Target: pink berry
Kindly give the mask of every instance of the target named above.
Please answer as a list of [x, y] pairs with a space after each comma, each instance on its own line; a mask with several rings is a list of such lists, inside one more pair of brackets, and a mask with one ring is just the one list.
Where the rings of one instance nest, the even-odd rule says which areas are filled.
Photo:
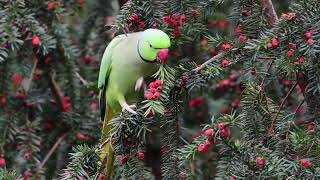
[[161, 95], [159, 92], [156, 92], [155, 94], [154, 92], [153, 99], [157, 100], [160, 99]]
[[153, 98], [154, 94], [150, 92], [149, 92], [145, 94], [145, 96], [147, 100], [151, 100]]
[[213, 135], [214, 131], [213, 129], [207, 129], [204, 133], [207, 137], [211, 137]]

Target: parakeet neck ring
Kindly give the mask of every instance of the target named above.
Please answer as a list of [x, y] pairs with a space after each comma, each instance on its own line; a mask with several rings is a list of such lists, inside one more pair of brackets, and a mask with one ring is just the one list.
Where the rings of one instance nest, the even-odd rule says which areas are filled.
[[142, 57], [142, 56], [139, 49], [140, 45], [140, 41], [142, 40], [138, 40], [137, 49], [137, 51], [140, 57], [144, 62], [151, 63], [156, 63], [156, 59], [155, 59], [151, 61], [148, 60]]

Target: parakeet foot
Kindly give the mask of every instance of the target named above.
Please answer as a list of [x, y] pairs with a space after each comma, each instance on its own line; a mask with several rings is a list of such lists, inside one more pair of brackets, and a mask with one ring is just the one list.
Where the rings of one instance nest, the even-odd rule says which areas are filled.
[[141, 77], [136, 81], [135, 90], [135, 91], [139, 91], [141, 88], [142, 86], [145, 90], [146, 89], [144, 81], [144, 79], [145, 78]]
[[125, 102], [122, 106], [122, 110], [124, 113], [125, 110], [133, 114], [137, 114], [137, 112], [132, 109], [135, 109], [136, 107], [136, 105], [129, 105], [126, 103]]

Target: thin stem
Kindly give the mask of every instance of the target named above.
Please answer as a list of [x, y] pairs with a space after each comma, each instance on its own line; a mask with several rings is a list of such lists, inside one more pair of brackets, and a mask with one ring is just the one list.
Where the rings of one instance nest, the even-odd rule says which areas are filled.
[[51, 73], [49, 73], [49, 84], [53, 94], [54, 94], [55, 97], [61, 108], [62, 110], [63, 108], [63, 103], [64, 105], [63, 98], [64, 96], [61, 90], [61, 89], [55, 79], [54, 75]]
[[49, 151], [48, 153], [43, 160], [39, 165], [37, 169], [37, 171], [40, 171], [46, 163], [57, 148], [64, 139], [65, 138], [67, 134], [63, 134], [56, 142]]
[[25, 93], [26, 93], [30, 90], [32, 83], [35, 72], [37, 67], [38, 61], [38, 59], [35, 54], [32, 56], [33, 61], [34, 61], [32, 70], [31, 71], [29, 78], [25, 86]]
[[286, 96], [283, 100], [274, 119], [273, 120], [269, 129], [269, 135], [272, 135], [274, 132], [274, 126], [278, 116], [288, 98], [292, 93], [295, 88], [298, 84], [297, 82], [296, 82], [289, 91]]
[[193, 71], [198, 72], [203, 69], [209, 64], [218, 59], [222, 58], [224, 55], [224, 53], [221, 53], [217, 55], [208, 60], [202, 64], [198, 67], [193, 70]]

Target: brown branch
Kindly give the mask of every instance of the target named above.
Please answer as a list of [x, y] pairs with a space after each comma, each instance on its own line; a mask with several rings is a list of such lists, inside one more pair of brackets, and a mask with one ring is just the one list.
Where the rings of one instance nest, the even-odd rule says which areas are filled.
[[34, 53], [32, 56], [33, 63], [33, 67], [29, 76], [29, 78], [26, 84], [25, 85], [25, 93], [26, 93], [30, 90], [32, 83], [35, 72], [37, 67], [38, 61], [38, 59]]
[[63, 103], [63, 98], [64, 96], [61, 90], [61, 89], [58, 84], [55, 80], [55, 78], [53, 74], [51, 73], [49, 73], [49, 85], [53, 94], [54, 95], [57, 102], [58, 103], [59, 103], [60, 108], [63, 109], [64, 101]]
[[208, 60], [202, 64], [198, 67], [193, 70], [193, 71], [198, 72], [203, 69], [209, 64], [218, 59], [222, 58], [224, 55], [224, 53], [221, 53], [217, 55]]
[[278, 21], [278, 17], [275, 10], [273, 5], [272, 0], [260, 0], [260, 3], [264, 11], [265, 11], [268, 18], [268, 22], [271, 27], [273, 27]]
[[288, 98], [292, 93], [295, 88], [298, 84], [297, 82], [296, 82], [289, 91], [286, 96], [283, 100], [274, 119], [273, 120], [269, 129], [269, 135], [271, 135], [274, 133], [274, 129], [273, 131], [275, 124], [275, 123], [279, 114], [280, 114], [280, 112]]
[[46, 163], [57, 148], [64, 139], [65, 138], [67, 134], [63, 134], [55, 143], [49, 151], [48, 153], [39, 165], [37, 169], [37, 172], [43, 168], [43, 167]]

